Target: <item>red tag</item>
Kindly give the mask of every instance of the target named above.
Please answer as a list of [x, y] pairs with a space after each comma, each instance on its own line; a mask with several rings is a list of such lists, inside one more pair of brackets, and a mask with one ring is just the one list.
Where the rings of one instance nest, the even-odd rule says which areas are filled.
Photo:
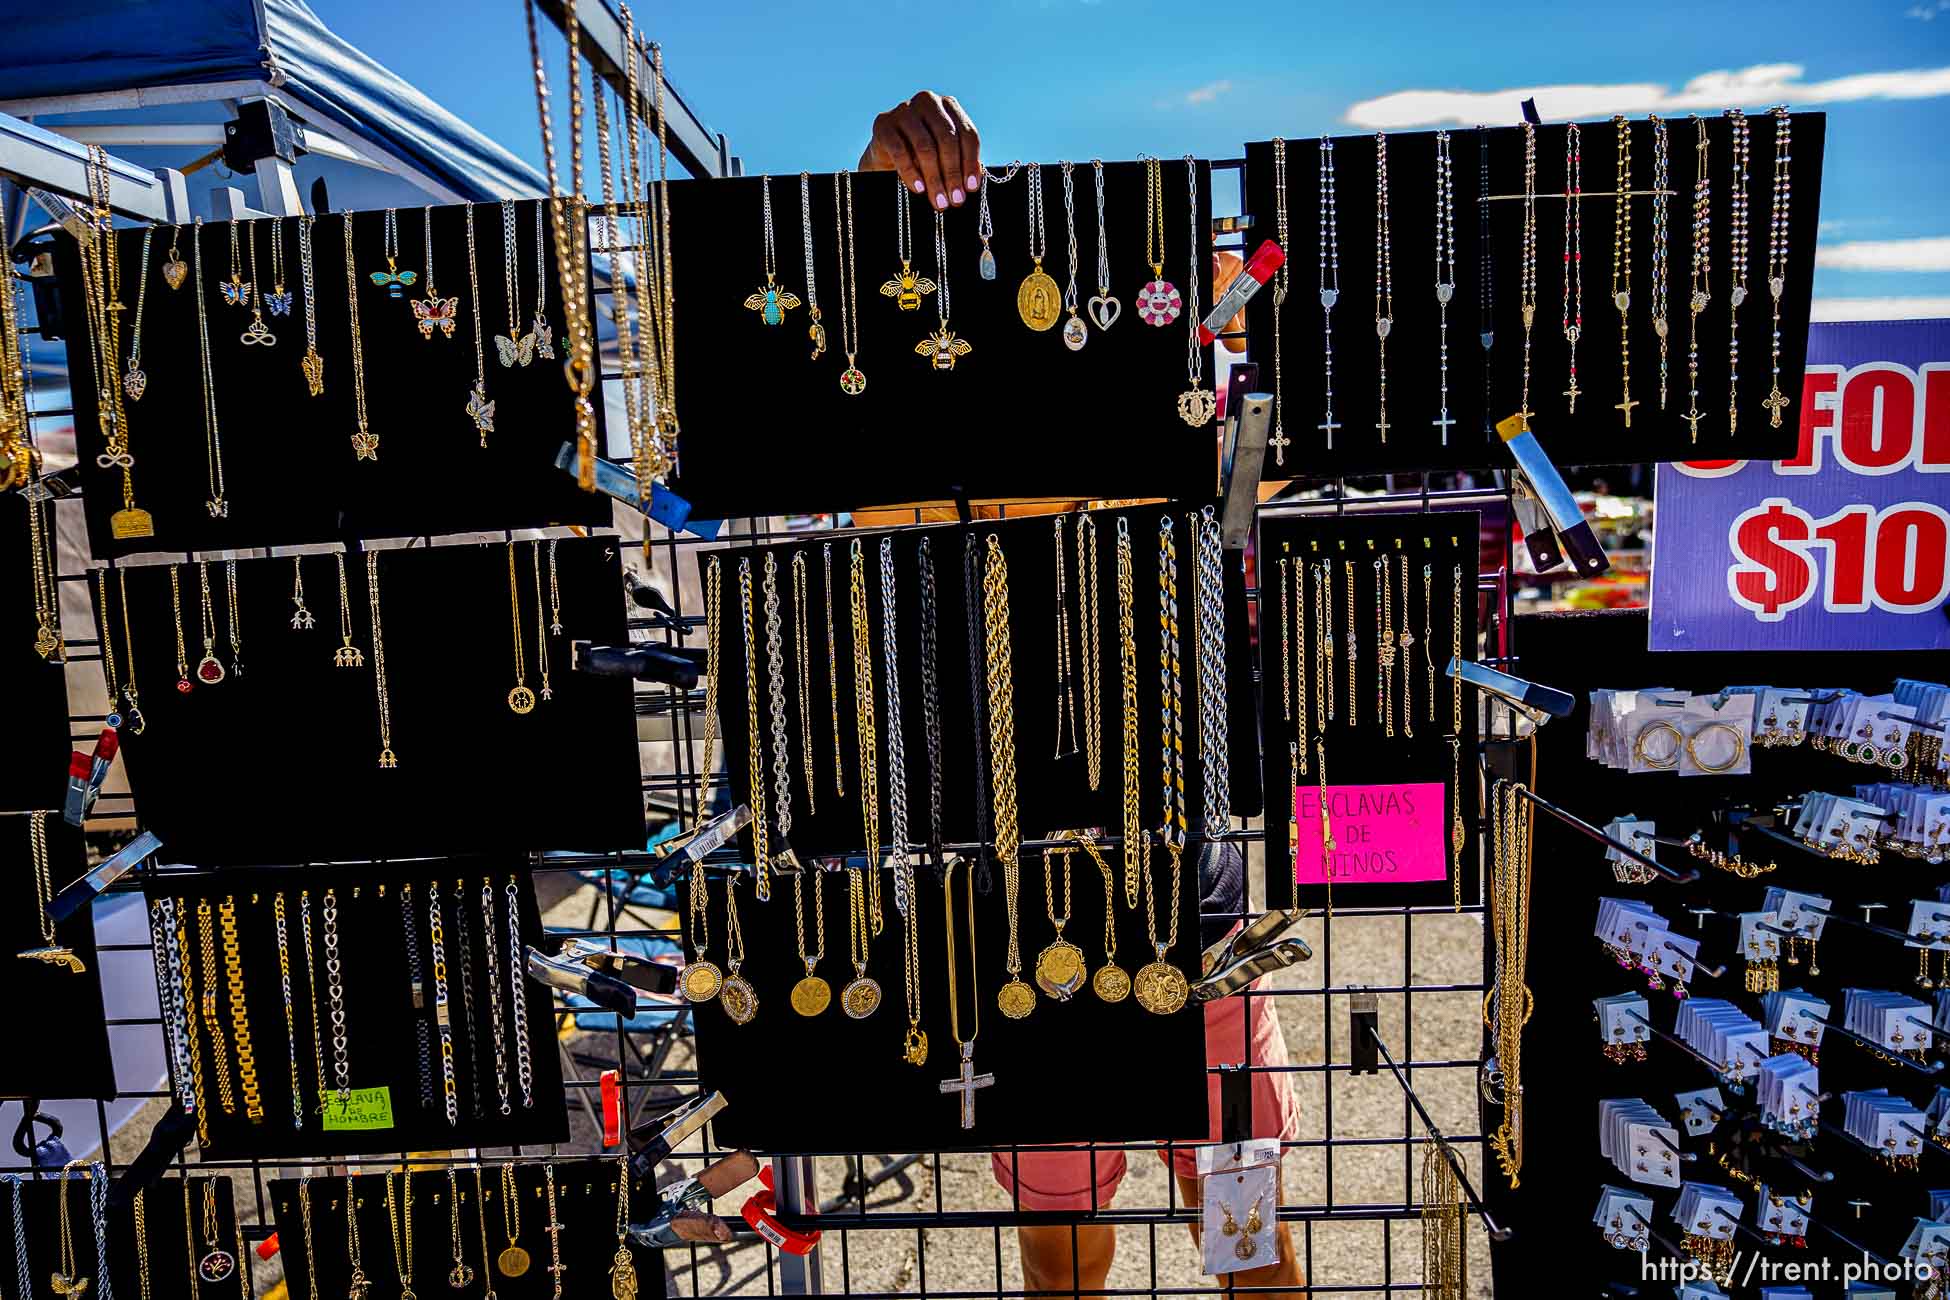
[[611, 1069], [603, 1071], [600, 1077], [600, 1087], [602, 1103], [605, 1147], [615, 1147], [621, 1140], [621, 1096], [619, 1071]]
[[255, 1248], [255, 1252], [261, 1260], [268, 1262], [275, 1255], [279, 1252], [279, 1241], [277, 1232], [273, 1232]]

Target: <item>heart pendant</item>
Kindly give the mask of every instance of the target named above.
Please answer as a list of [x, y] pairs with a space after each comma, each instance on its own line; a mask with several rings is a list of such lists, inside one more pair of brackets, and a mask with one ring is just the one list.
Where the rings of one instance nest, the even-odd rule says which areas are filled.
[[1089, 313], [1100, 330], [1108, 330], [1121, 314], [1121, 302], [1117, 298], [1105, 295], [1096, 295], [1088, 300]]
[[130, 401], [139, 401], [146, 390], [147, 377], [144, 371], [132, 367], [125, 374], [123, 378], [123, 385]]
[[188, 274], [188, 265], [172, 250], [170, 258], [162, 264], [161, 269], [164, 280], [171, 290], [180, 289], [186, 281]]

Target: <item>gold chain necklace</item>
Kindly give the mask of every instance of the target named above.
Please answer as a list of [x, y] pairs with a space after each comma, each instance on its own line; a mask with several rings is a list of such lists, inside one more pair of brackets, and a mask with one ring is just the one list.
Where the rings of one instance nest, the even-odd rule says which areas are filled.
[[1524, 329], [1524, 343], [1519, 417], [1525, 432], [1530, 431], [1529, 387], [1532, 351], [1532, 329], [1536, 315], [1538, 242], [1536, 200], [1536, 148], [1535, 127], [1526, 121], [1522, 126], [1524, 141], [1524, 220], [1522, 242], [1520, 293], [1520, 308]]
[[1104, 880], [1105, 908], [1103, 935], [1105, 963], [1092, 978], [1092, 988], [1101, 1001], [1115, 1004], [1130, 995], [1131, 989], [1130, 976], [1116, 965], [1115, 872], [1091, 835], [1084, 831], [1072, 831], [1065, 834], [1077, 841], [1100, 869]]
[[1358, 637], [1356, 632], [1355, 611], [1356, 593], [1353, 561], [1344, 559], [1343, 565], [1346, 647], [1347, 725], [1351, 728], [1356, 727], [1358, 720], [1357, 687], [1358, 665]]
[[396, 1268], [400, 1283], [401, 1300], [416, 1300], [412, 1285], [413, 1262], [412, 1255], [413, 1228], [411, 1176], [409, 1171], [400, 1175], [403, 1189], [396, 1202], [394, 1172], [390, 1170], [385, 1173], [385, 1197]]
[[[353, 643], [353, 623], [348, 588], [344, 552], [336, 552], [334, 556], [337, 571], [338, 597], [342, 644], [334, 653], [334, 666], [357, 668], [364, 665], [364, 655]], [[182, 657], [180, 623], [179, 619], [179, 661]], [[172, 566], [172, 584], [176, 578]]]
[[878, 749], [875, 699], [872, 672], [870, 614], [867, 601], [865, 556], [861, 540], [855, 537], [850, 546], [850, 606], [854, 676], [854, 696], [860, 772], [859, 797], [862, 811], [867, 861], [871, 868], [870, 893], [871, 932], [877, 936], [884, 926], [879, 895], [880, 840]]
[[633, 1256], [629, 1244], [631, 1159], [627, 1149], [618, 1159], [616, 1223], [615, 1227], [617, 1243], [610, 1271], [612, 1300], [637, 1300], [639, 1285]]
[[[1055, 932], [1055, 938], [1038, 955], [1034, 967], [1036, 984], [1046, 994], [1060, 1001], [1067, 1001], [1082, 987], [1086, 965], [1084, 951], [1064, 938], [1064, 929], [1073, 914], [1071, 869], [1074, 845], [1046, 848], [1042, 853], [1046, 910]], [[1061, 916], [1056, 913], [1053, 858], [1061, 863], [1063, 903]], [[1064, 832], [1064, 838], [1075, 838], [1075, 832]]]
[[[208, 492], [206, 507], [211, 518], [225, 518], [228, 514], [219, 423], [201, 269], [200, 237], [203, 221], [198, 218], [193, 229], [192, 252], [195, 279], [194, 294], [196, 303], [203, 413], [206, 439], [206, 468]], [[231, 235], [234, 241], [234, 222]]]
[[495, 1268], [504, 1277], [517, 1278], [526, 1274], [531, 1262], [528, 1252], [518, 1244], [520, 1233], [520, 1207], [514, 1165], [502, 1164], [500, 1171], [502, 1229], [508, 1244], [498, 1255]]
[[202, 988], [199, 999], [200, 1014], [211, 1041], [218, 1091], [219, 1103], [224, 1114], [235, 1114], [235, 1101], [232, 1092], [228, 1058], [221, 1020], [218, 1013], [216, 982], [217, 978], [216, 939], [213, 924], [213, 910], [207, 897], [199, 900], [197, 910], [199, 941], [202, 963]]
[[816, 814], [816, 786], [810, 713], [812, 647], [808, 635], [808, 564], [805, 551], [794, 551], [790, 561], [792, 592], [792, 626], [795, 646], [802, 767], [804, 772], [808, 815]]
[[1141, 771], [1138, 744], [1137, 677], [1134, 601], [1134, 558], [1127, 517], [1117, 517], [1115, 545], [1121, 689], [1123, 776], [1122, 824], [1123, 856], [1123, 889], [1126, 907], [1135, 908], [1138, 901], [1141, 876], [1148, 874], [1150, 841], [1141, 824]]
[[1019, 940], [1020, 838], [1017, 809], [1012, 660], [1007, 560], [996, 535], [988, 535], [984, 587], [986, 642], [987, 713], [993, 789], [995, 854], [1003, 866], [1008, 922], [1008, 945], [1005, 965], [1010, 977], [998, 993], [998, 1006], [1006, 1017], [1019, 1020], [1034, 1011], [1035, 990], [1020, 979], [1021, 963]]
[[1400, 687], [1401, 717], [1404, 735], [1413, 737], [1413, 697], [1412, 648], [1415, 641], [1412, 631], [1410, 575], [1408, 557], [1404, 551], [1400, 556], [1401, 627], [1396, 636], [1398, 660], [1402, 675]]
[[133, 1207], [133, 1212], [138, 1268], [138, 1281], [141, 1300], [151, 1300], [151, 1270], [146, 1212], [146, 1189], [136, 1192]]
[[1521, 1033], [1532, 1011], [1533, 995], [1525, 983], [1531, 879], [1531, 815], [1523, 783], [1499, 781], [1492, 792], [1492, 830], [1496, 833], [1491, 888], [1493, 935], [1496, 947], [1496, 978], [1493, 992], [1497, 1061], [1503, 1084], [1503, 1121], [1489, 1143], [1513, 1189], [1519, 1185], [1524, 1137], [1521, 1068]]
[[207, 561], [198, 561], [198, 572], [200, 591], [200, 630], [204, 652], [196, 667], [196, 678], [207, 685], [219, 684], [226, 678], [226, 671], [215, 655], [215, 622]]
[[1632, 427], [1631, 409], [1640, 403], [1631, 398], [1629, 324], [1631, 261], [1632, 211], [1630, 198], [1631, 180], [1631, 143], [1630, 124], [1624, 115], [1615, 115], [1613, 119], [1616, 129], [1616, 156], [1614, 222], [1614, 242], [1612, 258], [1611, 297], [1620, 317], [1621, 402], [1613, 408], [1621, 410], [1625, 429]]
[[[149, 538], [155, 534], [152, 514], [134, 504], [129, 424], [115, 367], [120, 354], [119, 256], [109, 199], [110, 186], [106, 151], [97, 145], [89, 145], [87, 171], [91, 203], [86, 237], [79, 240], [85, 308], [95, 377], [103, 450], [95, 459], [99, 469], [120, 471], [122, 507], [110, 517], [111, 535], [118, 540]], [[8, 479], [25, 480], [38, 465], [38, 454], [30, 444], [24, 414], [24, 371], [17, 390], [23, 397], [13, 464], [0, 479], [0, 489], [9, 485]], [[9, 312], [18, 339], [17, 298]], [[0, 444], [6, 441], [7, 430], [0, 426]], [[10, 371], [17, 361], [10, 359], [5, 364]], [[18, 356], [14, 348], [8, 348], [9, 358]], [[199, 279], [199, 322], [202, 317]]]
[[521, 612], [516, 571], [515, 544], [510, 540], [506, 545], [513, 644], [513, 658], [516, 683], [507, 696], [508, 707], [517, 715], [526, 715], [534, 709], [536, 701], [534, 693], [528, 686], [521, 619]]
[[728, 1017], [736, 1024], [749, 1023], [756, 1013], [758, 1001], [755, 989], [739, 974], [746, 953], [736, 899], [737, 875], [732, 875], [726, 883], [727, 939], [727, 973], [719, 999]]
[[[841, 171], [835, 175], [836, 210], [836, 245], [844, 257], [845, 275], [840, 284], [841, 348], [846, 354], [848, 363], [838, 380], [843, 393], [856, 396], [865, 390], [866, 380], [857, 365], [861, 324], [858, 307], [851, 172]], [[903, 219], [907, 215], [903, 196]]]
[[[689, 894], [685, 920], [692, 951], [682, 977], [682, 990], [688, 1002], [703, 1003], [717, 996], [724, 983], [722, 971], [706, 957], [709, 946], [707, 879], [701, 864], [693, 863], [690, 869]], [[702, 824], [716, 741], [719, 671], [708, 674], [705, 707], [704, 759], [700, 767], [694, 828]], [[722, 615], [722, 574], [718, 557], [710, 557], [705, 568], [705, 593], [707, 636], [711, 656], [709, 664], [719, 665]]]
[[1159, 555], [1161, 719], [1164, 824], [1159, 834], [1168, 858], [1171, 881], [1170, 907], [1163, 939], [1159, 937], [1155, 906], [1155, 881], [1148, 867], [1143, 874], [1148, 939], [1155, 957], [1138, 970], [1134, 980], [1134, 994], [1141, 1007], [1154, 1014], [1172, 1014], [1183, 1006], [1190, 990], [1184, 974], [1164, 959], [1177, 934], [1185, 833], [1183, 757], [1183, 694], [1179, 647], [1177, 560], [1171, 515], [1159, 515]]
[[450, 1233], [453, 1266], [448, 1275], [448, 1285], [454, 1289], [462, 1289], [471, 1285], [475, 1276], [473, 1269], [466, 1263], [464, 1246], [462, 1241], [459, 1208], [461, 1195], [456, 1171], [450, 1167], [446, 1173], [449, 1185]]
[[[76, 1180], [86, 1186], [92, 1178], [92, 1171], [86, 1168], [84, 1159], [69, 1160], [63, 1167], [58, 1184], [59, 1192], [59, 1248], [60, 1268], [51, 1276], [50, 1287], [57, 1296], [78, 1297], [86, 1290], [89, 1279], [80, 1275], [77, 1253], [72, 1234], [69, 1189]], [[78, 1180], [73, 1176], [78, 1168], [81, 1172]]]
[[370, 1288], [370, 1284], [363, 1271], [357, 1216], [358, 1200], [353, 1176], [348, 1174], [345, 1179], [345, 1197], [348, 1256], [351, 1268], [350, 1272], [348, 1296], [364, 1300]]
[[[693, 828], [700, 827], [704, 821], [717, 737], [719, 688], [722, 673], [713, 671], [706, 674], [706, 695], [704, 721], [703, 757], [698, 772]], [[708, 647], [711, 655], [709, 663], [715, 667], [724, 661], [719, 658], [722, 628], [722, 573], [719, 558], [712, 555], [707, 561], [704, 574], [704, 595]]]
[[755, 643], [751, 565], [749, 557], [740, 557], [738, 574], [740, 609], [744, 654], [749, 794], [748, 799], [752, 813], [751, 832], [755, 886], [759, 902], [768, 901], [770, 896], [770, 829], [765, 807], [763, 773], [760, 756], [760, 736], [757, 686], [757, 649]]
[[55, 925], [47, 910], [53, 896], [46, 826], [47, 812], [37, 811], [29, 814], [29, 832], [42, 946], [17, 953], [20, 958], [38, 960], [47, 965], [61, 967], [73, 973], [85, 972], [85, 965], [72, 949], [59, 945]]
[[[1462, 694], [1460, 680], [1451, 679], [1452, 723], [1450, 737], [1452, 760], [1451, 824], [1450, 829], [1451, 869], [1456, 910], [1460, 911], [1460, 855], [1466, 841], [1466, 831], [1461, 811], [1460, 783], [1462, 733]], [[1452, 569], [1452, 659], [1460, 661], [1463, 653], [1462, 596], [1462, 570], [1459, 564]]]
[[[816, 865], [809, 865], [793, 874], [794, 905], [798, 955], [805, 971], [805, 976], [794, 985], [790, 997], [792, 1007], [800, 1016], [813, 1017], [823, 1013], [832, 1000], [830, 986], [814, 972], [824, 953], [823, 871]], [[809, 874], [813, 879], [816, 948], [809, 953], [806, 946], [803, 882]]]
[[377, 551], [368, 551], [366, 556], [369, 601], [372, 625], [374, 675], [381, 747], [377, 765], [383, 769], [397, 768], [398, 763], [390, 742], [390, 706], [383, 637]]
[[880, 984], [867, 975], [871, 940], [867, 910], [867, 891], [864, 877], [871, 868], [848, 870], [849, 956], [854, 968], [855, 977], [842, 988], [841, 1007], [849, 1019], [865, 1019], [877, 1010], [882, 1000]]
[[379, 437], [370, 430], [368, 422], [363, 359], [363, 348], [358, 299], [358, 279], [355, 262], [352, 212], [343, 213], [342, 229], [346, 270], [356, 428], [350, 439], [356, 461], [365, 460], [377, 461]]
[[1089, 788], [1094, 791], [1100, 787], [1102, 766], [1101, 657], [1101, 630], [1099, 620], [1099, 588], [1097, 534], [1094, 518], [1088, 512], [1078, 515], [1076, 531], [1078, 600], [1079, 604], [1079, 653], [1084, 714], [1083, 740]]

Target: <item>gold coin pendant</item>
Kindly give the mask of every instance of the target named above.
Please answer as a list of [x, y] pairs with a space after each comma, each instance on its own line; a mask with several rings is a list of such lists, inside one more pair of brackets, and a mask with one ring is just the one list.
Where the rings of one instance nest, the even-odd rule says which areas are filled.
[[813, 1017], [822, 1014], [830, 1004], [832, 996], [830, 986], [824, 979], [814, 975], [809, 975], [794, 985], [790, 995], [790, 1002], [795, 1012], [806, 1017]]
[[1081, 949], [1065, 940], [1059, 939], [1048, 946], [1038, 955], [1035, 966], [1036, 985], [1047, 995], [1060, 1001], [1065, 1001], [1081, 988], [1085, 976], [1086, 959]]
[[860, 1020], [872, 1015], [881, 1004], [882, 992], [878, 982], [864, 976], [855, 979], [844, 986], [841, 996], [842, 1009], [849, 1018]]
[[530, 1267], [529, 1253], [519, 1246], [510, 1245], [500, 1253], [497, 1259], [497, 1270], [505, 1277], [513, 1278], [523, 1276]]
[[1100, 999], [1108, 1003], [1120, 1002], [1131, 994], [1131, 977], [1119, 967], [1112, 963], [1099, 969], [1095, 974], [1092, 981], [1093, 990]]
[[736, 972], [725, 976], [718, 999], [730, 1020], [740, 1025], [749, 1023], [755, 1017], [758, 1001], [754, 988]]
[[1041, 332], [1053, 328], [1061, 317], [1061, 291], [1053, 278], [1043, 271], [1039, 262], [1035, 269], [1022, 281], [1018, 291], [1018, 309], [1020, 317], [1029, 328]]
[[1012, 1019], [1024, 1019], [1035, 1009], [1036, 1000], [1034, 989], [1019, 979], [1013, 979], [1002, 987], [998, 996], [999, 1009], [1005, 1017]]
[[1135, 998], [1145, 1010], [1154, 1014], [1167, 1015], [1177, 1012], [1185, 1003], [1189, 989], [1184, 975], [1174, 966], [1161, 960], [1143, 966], [1137, 973], [1134, 982]]
[[536, 700], [533, 691], [525, 685], [519, 685], [511, 689], [507, 697], [508, 707], [517, 715], [529, 714], [535, 707]]
[[723, 984], [723, 972], [713, 963], [701, 960], [685, 966], [681, 984], [683, 994], [688, 1001], [695, 1003], [707, 1002], [718, 995]]

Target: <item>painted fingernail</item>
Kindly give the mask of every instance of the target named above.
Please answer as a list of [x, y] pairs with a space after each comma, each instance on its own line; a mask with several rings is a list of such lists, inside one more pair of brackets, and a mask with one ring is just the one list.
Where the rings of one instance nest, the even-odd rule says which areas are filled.
[[954, 204], [960, 205], [964, 202], [965, 194], [960, 188], [956, 188], [951, 191], [951, 199]]
[[967, 190], [973, 192], [978, 186], [978, 177], [973, 174], [969, 174], [965, 179]]
[[939, 210], [945, 210], [948, 205], [946, 197], [940, 193], [936, 193], [933, 200], [935, 207]]
[[924, 181], [917, 179], [912, 182], [912, 187], [915, 193], [920, 194], [925, 192]]

